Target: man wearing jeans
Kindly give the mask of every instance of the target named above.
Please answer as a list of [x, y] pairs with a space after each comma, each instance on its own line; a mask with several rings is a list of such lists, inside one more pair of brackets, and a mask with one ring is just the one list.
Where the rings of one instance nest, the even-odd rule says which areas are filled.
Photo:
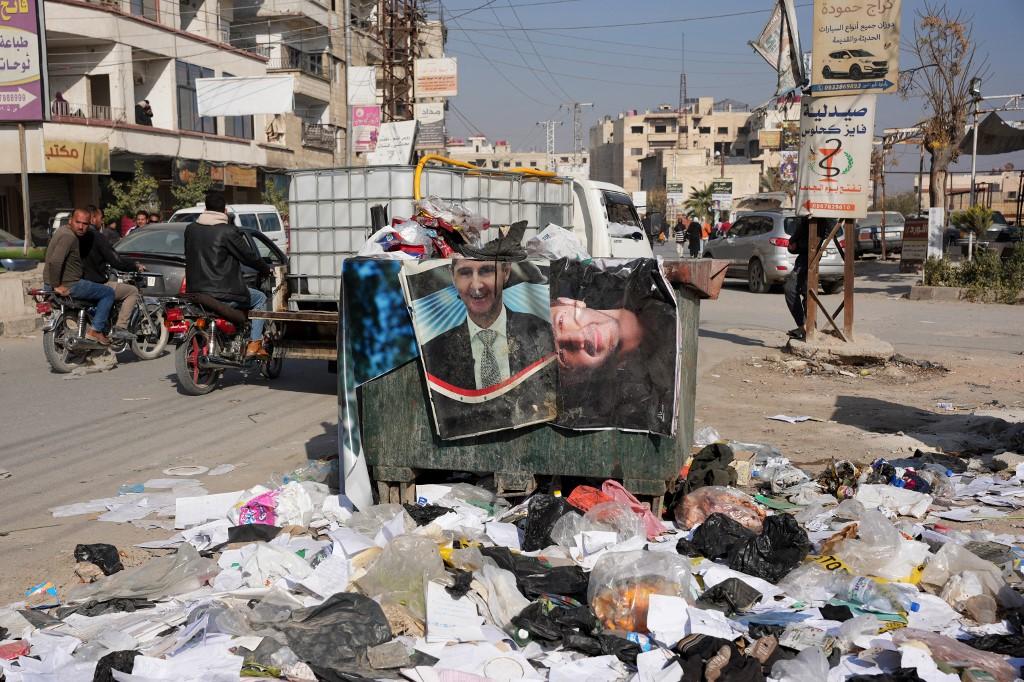
[[[251, 310], [265, 310], [267, 299], [262, 291], [247, 287], [241, 273], [241, 264], [246, 265], [267, 277], [272, 271], [238, 229], [231, 224], [226, 213], [226, 204], [223, 193], [212, 191], [205, 196], [205, 211], [185, 230], [186, 286], [188, 293], [203, 293], [236, 308]], [[251, 322], [249, 342], [245, 354], [246, 358], [257, 357], [266, 359], [269, 355], [261, 342], [265, 320], [256, 319]]]
[[44, 282], [60, 295], [96, 302], [95, 311], [92, 317], [92, 328], [86, 331], [86, 337], [103, 345], [109, 345], [110, 341], [106, 334], [109, 316], [114, 300], [114, 289], [83, 278], [83, 265], [79, 248], [79, 240], [88, 231], [90, 224], [90, 213], [85, 209], [79, 208], [74, 210], [68, 224], [59, 228], [54, 234], [47, 248], [43, 274]]

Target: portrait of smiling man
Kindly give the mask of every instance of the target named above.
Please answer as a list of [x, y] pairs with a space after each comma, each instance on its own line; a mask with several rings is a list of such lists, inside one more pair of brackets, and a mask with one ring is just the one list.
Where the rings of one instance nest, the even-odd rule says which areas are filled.
[[[459, 258], [412, 277], [414, 289], [425, 295], [412, 299], [413, 317], [440, 435], [444, 438], [460, 437], [549, 420], [554, 417], [554, 346], [547, 304], [542, 300], [547, 291], [546, 278], [533, 282], [515, 281], [510, 288], [514, 264], [506, 261]], [[506, 288], [512, 292], [515, 303], [506, 300]], [[529, 265], [530, 272], [540, 273], [535, 265]]]

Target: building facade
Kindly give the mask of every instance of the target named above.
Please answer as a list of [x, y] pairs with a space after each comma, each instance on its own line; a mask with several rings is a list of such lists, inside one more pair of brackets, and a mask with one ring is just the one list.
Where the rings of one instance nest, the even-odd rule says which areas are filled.
[[582, 154], [579, 164], [574, 164], [574, 155], [570, 152], [557, 152], [549, 159], [545, 152], [533, 151], [514, 151], [508, 141], [502, 139], [490, 144], [485, 135], [475, 135], [464, 139], [456, 138], [448, 138], [445, 154], [451, 158], [478, 166], [498, 170], [514, 168], [533, 168], [541, 170], [550, 170], [562, 175], [570, 175], [579, 174], [585, 177], [589, 176], [589, 160], [587, 152]]
[[702, 157], [705, 167], [731, 160], [746, 161], [750, 111], [747, 105], [730, 100], [715, 101], [708, 96], [689, 100], [682, 111], [668, 105], [662, 105], [653, 111], [621, 113], [617, 118], [605, 117], [590, 129], [590, 178], [620, 185], [630, 192], [649, 189], [641, 186], [641, 162], [646, 158], [668, 150], [689, 152], [684, 156], [691, 162]]
[[[1009, 169], [976, 172], [976, 202], [989, 208], [994, 211], [1000, 211], [1010, 224], [1020, 224], [1018, 220], [1018, 212], [1024, 210], [1024, 201], [1021, 196], [1024, 191], [1024, 170]], [[963, 210], [971, 205], [970, 197], [971, 177], [969, 172], [950, 172], [948, 176], [946, 195], [947, 199], [947, 211]], [[928, 194], [930, 183], [930, 176], [925, 172], [921, 177], [922, 206], [926, 209], [929, 204]], [[918, 177], [915, 175], [913, 183], [914, 192], [918, 191]]]

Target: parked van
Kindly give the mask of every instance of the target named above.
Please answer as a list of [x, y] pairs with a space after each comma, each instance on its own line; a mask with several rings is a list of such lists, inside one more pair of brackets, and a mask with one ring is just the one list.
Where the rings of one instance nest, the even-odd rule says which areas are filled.
[[[279, 213], [273, 205], [263, 204], [230, 204], [226, 206], [228, 215], [236, 226], [243, 228], [260, 231], [273, 241], [283, 252], [288, 253], [289, 241], [287, 231]], [[199, 204], [194, 207], [178, 210], [165, 222], [172, 223], [193, 223], [205, 209], [205, 204]]]

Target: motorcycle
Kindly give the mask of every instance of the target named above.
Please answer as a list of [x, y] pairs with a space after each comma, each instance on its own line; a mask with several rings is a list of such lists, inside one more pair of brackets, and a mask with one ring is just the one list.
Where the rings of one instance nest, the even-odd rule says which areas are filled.
[[264, 336], [264, 346], [270, 354], [268, 358], [244, 358], [249, 335], [250, 324], [246, 313], [203, 294], [187, 294], [165, 303], [164, 324], [177, 341], [175, 353], [175, 368], [181, 391], [188, 395], [205, 395], [213, 390], [226, 369], [239, 369], [245, 377], [255, 371], [268, 380], [276, 379], [282, 371], [283, 357], [280, 351], [275, 353], [274, 342], [277, 334], [272, 322], [267, 323]]
[[[36, 311], [45, 318], [43, 330], [43, 351], [54, 373], [69, 373], [92, 357], [111, 352], [118, 354], [130, 349], [141, 360], [150, 360], [160, 357], [167, 345], [170, 334], [163, 323], [163, 306], [158, 298], [144, 296], [143, 290], [148, 286], [155, 286], [159, 274], [141, 272], [115, 272], [114, 276], [120, 282], [134, 285], [140, 292], [128, 323], [129, 335], [111, 339], [111, 345], [103, 345], [87, 337], [86, 333], [95, 312], [95, 302], [61, 295], [50, 289], [33, 289], [28, 292], [36, 300]], [[121, 303], [117, 301], [111, 311], [110, 320], [117, 319]]]

